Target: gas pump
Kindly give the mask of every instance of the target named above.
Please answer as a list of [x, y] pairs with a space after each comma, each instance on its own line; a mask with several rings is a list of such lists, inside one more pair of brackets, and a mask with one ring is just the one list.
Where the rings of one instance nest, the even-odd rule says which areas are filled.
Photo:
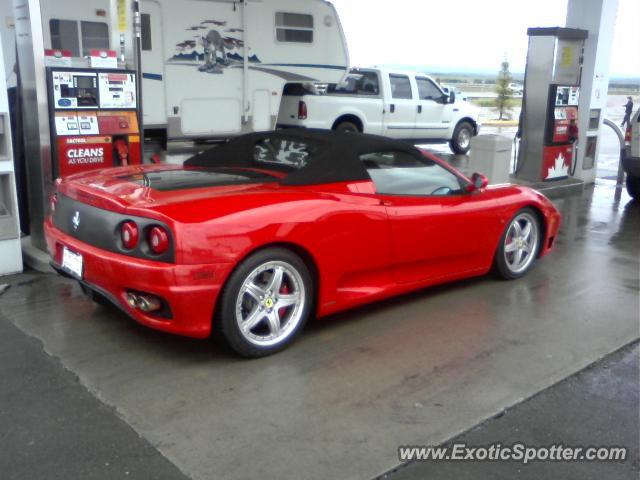
[[549, 88], [545, 137], [543, 149], [542, 167], [541, 176], [543, 181], [555, 180], [568, 177], [575, 169], [575, 147], [578, 137], [578, 129], [577, 125], [578, 115], [578, 108], [579, 86], [556, 85], [552, 84]]
[[583, 45], [587, 35], [587, 30], [563, 28], [528, 28], [529, 44], [525, 74], [525, 89], [523, 97], [523, 104], [517, 136], [520, 140], [515, 177], [534, 182], [558, 180], [573, 175], [575, 168], [576, 146], [578, 138], [578, 115]]
[[47, 73], [50, 121], [54, 178], [61, 177], [94, 169], [141, 163], [140, 132], [137, 116], [136, 75], [133, 71], [109, 69], [83, 69], [48, 67]]

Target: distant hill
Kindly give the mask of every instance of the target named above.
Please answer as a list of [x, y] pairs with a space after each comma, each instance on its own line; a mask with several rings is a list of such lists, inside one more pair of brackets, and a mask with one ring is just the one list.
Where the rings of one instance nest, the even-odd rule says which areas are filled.
[[[408, 70], [426, 73], [435, 78], [441, 79], [445, 83], [494, 83], [496, 77], [498, 72], [498, 67], [494, 70], [485, 69], [475, 70], [468, 70], [463, 68], [457, 69], [452, 69], [443, 67], [423, 65], [398, 65], [386, 64], [379, 66], [390, 68]], [[610, 78], [610, 86], [616, 88], [622, 88], [635, 89], [640, 88], [640, 77], [616, 76], [615, 75]], [[511, 73], [515, 82], [523, 82], [524, 78], [524, 72], [512, 71]]]

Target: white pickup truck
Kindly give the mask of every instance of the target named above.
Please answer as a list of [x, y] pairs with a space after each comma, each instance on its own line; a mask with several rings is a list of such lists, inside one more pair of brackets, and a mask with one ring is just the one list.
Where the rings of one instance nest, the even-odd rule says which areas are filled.
[[325, 93], [311, 91], [302, 84], [289, 84], [285, 87], [277, 122], [278, 128], [299, 127], [369, 133], [407, 140], [417, 143], [434, 143], [449, 142], [452, 152], [463, 154], [469, 150], [471, 137], [479, 133], [479, 108], [467, 102], [455, 98], [455, 93], [445, 94], [435, 81], [425, 74], [376, 68], [351, 69], [343, 84], [330, 84]]
[[637, 201], [640, 201], [640, 108], [632, 117], [631, 121], [627, 126], [625, 137], [626, 146], [622, 161], [623, 167], [626, 173], [626, 187], [629, 195]]

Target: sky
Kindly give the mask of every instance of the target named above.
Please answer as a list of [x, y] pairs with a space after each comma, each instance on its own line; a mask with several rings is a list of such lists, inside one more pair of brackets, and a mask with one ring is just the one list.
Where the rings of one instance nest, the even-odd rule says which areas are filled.
[[[389, 65], [423, 66], [430, 71], [498, 71], [505, 54], [510, 62], [512, 72], [523, 72], [526, 60], [528, 27], [565, 26], [567, 0], [392, 0], [331, 0], [338, 11], [347, 39], [352, 66]], [[640, 77], [640, 0], [619, 0], [619, 4], [610, 72], [611, 76], [625, 76]]]

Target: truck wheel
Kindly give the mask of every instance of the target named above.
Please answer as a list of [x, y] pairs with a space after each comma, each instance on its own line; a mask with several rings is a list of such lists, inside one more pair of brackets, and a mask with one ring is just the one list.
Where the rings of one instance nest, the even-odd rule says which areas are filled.
[[357, 125], [349, 121], [341, 121], [334, 129], [335, 131], [343, 133], [361, 133], [360, 130]]
[[640, 201], [640, 176], [632, 176], [627, 174], [626, 181], [626, 187], [627, 191], [632, 198], [637, 201]]
[[465, 121], [458, 123], [454, 130], [453, 136], [449, 143], [452, 151], [457, 154], [466, 154], [470, 148], [471, 139], [474, 134], [474, 127], [468, 122]]

